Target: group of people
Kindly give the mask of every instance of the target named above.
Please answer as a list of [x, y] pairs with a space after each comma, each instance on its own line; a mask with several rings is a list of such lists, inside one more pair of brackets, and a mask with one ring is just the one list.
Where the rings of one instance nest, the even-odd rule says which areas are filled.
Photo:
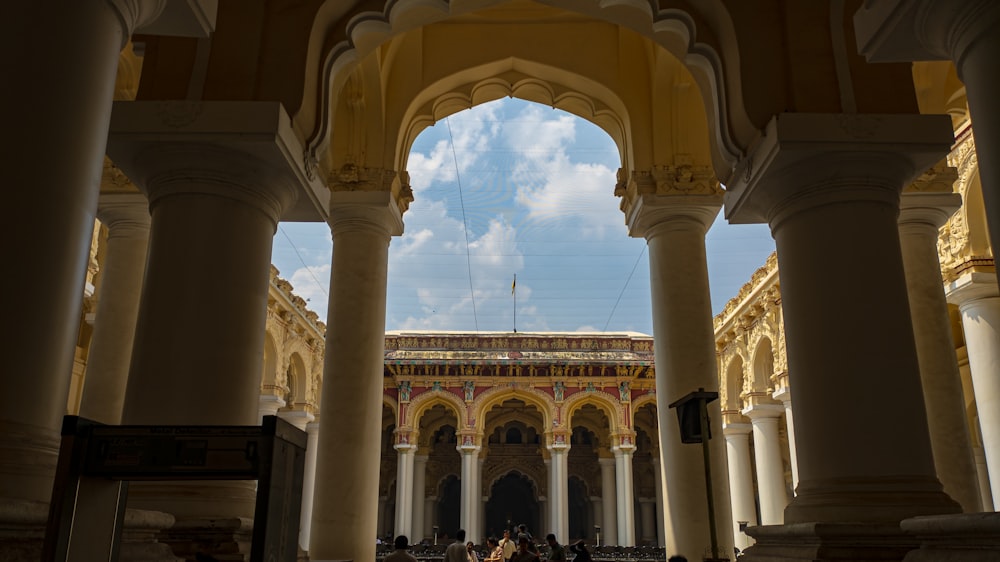
[[[542, 559], [543, 554], [539, 551], [525, 525], [518, 525], [517, 540], [513, 539], [511, 530], [505, 530], [501, 540], [491, 536], [487, 540], [487, 555], [480, 561], [472, 541], [465, 542], [466, 532], [460, 529], [456, 534], [456, 541], [448, 546], [445, 552], [443, 562], [537, 562]], [[384, 559], [384, 562], [416, 562], [416, 558], [406, 550], [409, 548], [408, 539], [405, 535], [399, 535], [394, 541], [395, 551]], [[554, 534], [550, 533], [545, 537], [549, 549], [544, 553], [544, 560], [553, 561], [567, 561], [567, 550], [563, 545], [559, 544]], [[592, 558], [583, 540], [569, 546], [569, 551], [576, 554], [575, 562], [591, 562]]]

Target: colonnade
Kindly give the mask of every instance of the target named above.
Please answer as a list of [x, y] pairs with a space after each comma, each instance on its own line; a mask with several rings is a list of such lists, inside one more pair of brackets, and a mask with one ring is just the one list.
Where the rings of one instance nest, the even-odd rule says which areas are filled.
[[[634, 499], [632, 460], [634, 447], [617, 447], [612, 456], [599, 458], [602, 482], [602, 496], [590, 498], [595, 522], [601, 526], [601, 543], [633, 546], [642, 538], [663, 546], [662, 514], [663, 510], [662, 495], [658, 493], [655, 497]], [[435, 515], [438, 498], [425, 494], [427, 455], [414, 454], [415, 446], [396, 444], [397, 467], [394, 524], [391, 528], [392, 535], [405, 534], [413, 540], [431, 536], [433, 526], [438, 524]], [[457, 448], [462, 456], [460, 527], [466, 530], [468, 539], [481, 543], [485, 541], [485, 512], [490, 496], [481, 494], [483, 466], [486, 460], [479, 446], [460, 444]], [[546, 462], [549, 494], [538, 498], [542, 507], [542, 528], [532, 530], [535, 534], [553, 532], [561, 542], [569, 539], [569, 503], [567, 462], [570, 445], [564, 443], [549, 447], [550, 452], [556, 451]], [[641, 534], [636, 536], [635, 505], [639, 505]], [[660, 481], [659, 462], [655, 461], [656, 477]]]

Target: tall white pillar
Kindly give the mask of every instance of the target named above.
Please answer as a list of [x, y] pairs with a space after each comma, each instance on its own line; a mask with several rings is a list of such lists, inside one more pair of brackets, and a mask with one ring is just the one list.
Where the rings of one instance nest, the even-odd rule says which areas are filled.
[[[739, 222], [767, 220], [777, 246], [790, 385], [795, 394], [795, 425], [799, 482], [796, 495], [785, 510], [785, 524], [810, 522], [847, 523], [896, 521], [914, 516], [954, 513], [961, 508], [945, 494], [935, 474], [918, 367], [897, 226], [900, 190], [907, 181], [940, 159], [949, 150], [952, 139], [951, 121], [943, 115], [879, 115], [876, 120], [857, 115], [782, 113], [771, 119], [761, 142], [747, 160], [757, 163], [727, 187], [727, 215]], [[851, 350], [845, 354], [843, 335], [850, 332]], [[858, 271], [865, 271], [865, 284], [856, 281]]]
[[601, 468], [603, 513], [602, 526], [602, 536], [603, 544], [614, 545], [619, 545], [618, 524], [616, 462], [615, 458], [599, 457], [599, 463]]
[[761, 404], [757, 403], [743, 410], [743, 414], [751, 419], [754, 445], [754, 454], [758, 486], [761, 520], [762, 525], [781, 525], [785, 517], [783, 513], [788, 501], [781, 455], [781, 446], [778, 427], [778, 421], [784, 410], [781, 404]]
[[[630, 236], [646, 238], [649, 252], [653, 316], [659, 443], [669, 513], [664, 519], [670, 523], [665, 539], [678, 553], [694, 559], [711, 548], [711, 536], [702, 447], [681, 443], [676, 413], [668, 405], [687, 394], [700, 389], [718, 393], [719, 383], [704, 237], [723, 203], [720, 189], [704, 195], [682, 194], [666, 181], [664, 185], [652, 185], [653, 193], [628, 192], [623, 203]], [[724, 439], [711, 439], [709, 445], [712, 473], [713, 511], [719, 554], [731, 553], [731, 511]], [[720, 401], [707, 404], [712, 434], [722, 435]], [[705, 179], [705, 187], [712, 184], [712, 179]]]
[[413, 498], [414, 494], [413, 489], [414, 456], [416, 447], [408, 443], [397, 443], [394, 447], [397, 452], [397, 467], [395, 517], [395, 523], [393, 532], [394, 536], [402, 535], [411, 536]]
[[[96, 214], [119, 52], [136, 27], [150, 17], [150, 3], [123, 2], [5, 2], [0, 9], [0, 21], [15, 22], [0, 38], [5, 76], [11, 85], [20, 79], [31, 83], [31, 87], [0, 87], [0, 106], [16, 109], [4, 118], [5, 135], [18, 141], [4, 143], [5, 184], [11, 186], [6, 201], [5, 233], [31, 233], [30, 243], [9, 244], [5, 251], [5, 262], [33, 275], [30, 284], [12, 274], [2, 281], [3, 294], [13, 296], [5, 301], [4, 314], [17, 320], [17, 328], [0, 340], [0, 352], [6, 360], [0, 378], [4, 391], [0, 397], [0, 498], [49, 502], [51, 493], [77, 338], [89, 247]], [[42, 30], [48, 41], [36, 40]], [[59, 164], [54, 166], [51, 155], [58, 155]]]
[[[940, 228], [961, 205], [961, 197], [958, 193], [907, 191], [901, 197], [901, 208], [898, 224], [911, 315], [936, 472], [946, 492], [961, 505], [964, 512], [977, 512], [982, 509], [961, 380], [952, 334], [952, 328], [944, 290], [937, 247]], [[949, 187], [955, 177], [953, 168], [938, 173], [951, 175], [943, 178]]]
[[[337, 185], [331, 194], [330, 217], [334, 246], [327, 328], [322, 408], [338, 415], [321, 417], [310, 555], [312, 560], [374, 560], [375, 544], [379, 474], [373, 467], [379, 466], [384, 360], [384, 325], [389, 238], [403, 231], [399, 208], [388, 192], [341, 191]], [[345, 432], [340, 420], [350, 420], [351, 429]]]
[[777, 373], [773, 378], [774, 382], [774, 390], [772, 394], [772, 398], [780, 402], [784, 409], [786, 430], [789, 450], [789, 458], [791, 467], [792, 485], [792, 491], [793, 497], [798, 484], [798, 468], [795, 441], [792, 392], [788, 384], [788, 376], [787, 372]]
[[568, 541], [568, 530], [569, 526], [568, 517], [568, 453], [570, 447], [568, 443], [554, 443], [548, 446], [550, 454], [549, 470], [550, 492], [548, 497], [549, 501], [550, 521], [549, 530], [561, 541]]
[[462, 444], [457, 447], [461, 455], [461, 474], [460, 527], [466, 530], [467, 536], [473, 533], [476, 516], [479, 510], [479, 499], [481, 495], [476, 488], [476, 475], [478, 471], [478, 458], [480, 447], [472, 444]]
[[973, 385], [992, 497], [993, 506], [1000, 505], [1000, 293], [997, 289], [996, 274], [973, 271], [960, 277], [948, 285], [948, 301], [959, 305], [968, 354], [969, 367]]
[[95, 325], [90, 345], [80, 412], [83, 417], [107, 424], [120, 424], [123, 407], [145, 265], [149, 236], [150, 218], [148, 202], [145, 196], [137, 193], [119, 193], [102, 195], [97, 216], [108, 229], [107, 248], [99, 286]]
[[657, 450], [652, 459], [652, 463], [654, 472], [656, 494], [655, 498], [656, 502], [656, 511], [658, 523], [656, 530], [656, 544], [662, 547], [666, 547], [665, 535], [667, 524], [665, 517], [667, 513], [663, 493], [663, 480], [659, 454]]
[[425, 510], [426, 466], [428, 459], [428, 455], [424, 454], [415, 454], [413, 462], [413, 490], [412, 509], [413, 517], [411, 529], [411, 535], [408, 536], [413, 544], [418, 544], [426, 536], [425, 529]]
[[618, 544], [622, 546], [635, 546], [634, 503], [632, 457], [634, 446], [617, 445], [612, 448], [615, 456], [615, 468], [617, 501], [616, 506], [618, 526]]
[[308, 436], [304, 472], [302, 499], [300, 515], [299, 547], [304, 551], [308, 551], [311, 538], [312, 518], [315, 489], [319, 424], [318, 420], [307, 424], [305, 429]]
[[[186, 102], [117, 102], [110, 126], [108, 154], [119, 168], [146, 192], [150, 202], [151, 222], [148, 256], [122, 418], [124, 424], [254, 425], [258, 420], [258, 396], [264, 344], [272, 244], [278, 221], [295, 203], [300, 192], [318, 185], [306, 183], [294, 158], [302, 148], [281, 105], [271, 102], [204, 102], [195, 113]], [[151, 483], [130, 487], [129, 504], [139, 508], [166, 511], [181, 519], [252, 518], [256, 493], [251, 481], [216, 481], [212, 482]], [[182, 125], [169, 117], [173, 112], [186, 115]], [[177, 273], [198, 271], [198, 275]]]
[[981, 500], [984, 511], [994, 511], [991, 488], [989, 478], [989, 472], [986, 463], [985, 453], [982, 447], [974, 447], [973, 451], [976, 463], [977, 473], [981, 496]]
[[730, 492], [732, 504], [733, 522], [732, 532], [735, 546], [743, 550], [752, 544], [752, 539], [740, 530], [740, 522], [745, 522], [749, 526], [757, 526], [757, 518], [750, 460], [749, 435], [752, 429], [749, 423], [729, 423], [724, 426], [724, 435], [726, 440], [730, 482]]
[[486, 544], [484, 527], [485, 523], [485, 505], [488, 497], [482, 495], [482, 478], [485, 461], [485, 455], [479, 455], [476, 471], [476, 484], [474, 490], [477, 506], [475, 522], [475, 532], [473, 536], [470, 540], [474, 540], [478, 544]]

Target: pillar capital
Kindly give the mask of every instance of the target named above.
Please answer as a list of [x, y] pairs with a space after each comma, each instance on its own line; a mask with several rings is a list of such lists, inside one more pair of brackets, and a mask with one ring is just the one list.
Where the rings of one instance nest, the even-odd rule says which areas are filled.
[[607, 457], [599, 457], [598, 460], [599, 464], [603, 467], [609, 467], [613, 468], [615, 465], [615, 459]]
[[293, 425], [300, 430], [306, 431], [307, 427], [315, 418], [312, 413], [302, 410], [289, 410], [278, 412], [277, 416]]
[[278, 220], [324, 220], [328, 194], [321, 182], [306, 176], [302, 145], [293, 129], [288, 115], [279, 102], [243, 102], [130, 101], [116, 102], [112, 115], [107, 150], [114, 163], [149, 197], [151, 210], [164, 198], [179, 194], [204, 194], [241, 201], [258, 209], [276, 224]]
[[747, 423], [728, 423], [723, 425], [723, 435], [727, 437], [731, 436], [748, 435], [752, 429], [752, 425]]
[[939, 230], [961, 206], [962, 202], [961, 194], [955, 193], [936, 193], [903, 191], [900, 201], [900, 213], [899, 220], [900, 230], [902, 235], [911, 230], [919, 231], [926, 230], [936, 238]]
[[980, 299], [1000, 297], [998, 289], [996, 274], [976, 271], [964, 274], [947, 285], [946, 294], [948, 302], [961, 307]]
[[623, 200], [622, 207], [625, 214], [630, 236], [647, 238], [662, 233], [664, 229], [681, 230], [697, 229], [704, 234], [714, 221], [721, 207], [723, 199], [721, 193], [716, 193], [697, 195], [664, 195], [653, 193], [643, 193]]
[[381, 191], [331, 191], [329, 199], [329, 214], [328, 221], [335, 235], [341, 232], [363, 230], [386, 236], [400, 236], [403, 232], [402, 211], [390, 190]]
[[258, 403], [258, 409], [261, 416], [274, 415], [278, 412], [278, 410], [286, 405], [286, 401], [278, 396], [267, 394], [263, 394], [259, 396]]
[[150, 225], [149, 205], [145, 196], [140, 193], [102, 193], [99, 199], [97, 214], [97, 218], [111, 230], [111, 235], [124, 231], [140, 233], [148, 233]]
[[1000, 19], [1000, 5], [990, 0], [970, 0], [962, 2], [939, 2], [932, 0], [883, 0], [876, 2], [866, 2], [854, 17], [859, 52], [865, 56], [869, 62], [890, 62], [951, 59], [957, 61], [961, 59], [970, 45], [983, 34], [992, 31]]
[[743, 415], [748, 417], [755, 422], [760, 419], [777, 418], [781, 416], [784, 412], [784, 407], [781, 403], [755, 402], [742, 410]]
[[953, 141], [951, 122], [947, 116], [936, 115], [831, 114], [783, 113], [774, 116], [766, 127], [760, 143], [740, 164], [741, 171], [729, 186], [725, 197], [726, 217], [733, 223], [770, 223], [773, 232], [786, 216], [803, 210], [836, 202], [867, 201], [897, 205], [902, 187], [947, 154]]

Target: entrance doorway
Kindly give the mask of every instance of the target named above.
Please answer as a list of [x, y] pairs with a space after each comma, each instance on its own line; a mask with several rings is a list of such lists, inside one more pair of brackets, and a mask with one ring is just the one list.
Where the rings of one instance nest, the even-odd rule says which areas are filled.
[[511, 471], [499, 479], [492, 487], [490, 497], [486, 506], [486, 515], [485, 528], [488, 536], [502, 536], [503, 529], [524, 523], [532, 534], [538, 534], [540, 527], [540, 515], [537, 494], [533, 483], [524, 475], [516, 471]]

